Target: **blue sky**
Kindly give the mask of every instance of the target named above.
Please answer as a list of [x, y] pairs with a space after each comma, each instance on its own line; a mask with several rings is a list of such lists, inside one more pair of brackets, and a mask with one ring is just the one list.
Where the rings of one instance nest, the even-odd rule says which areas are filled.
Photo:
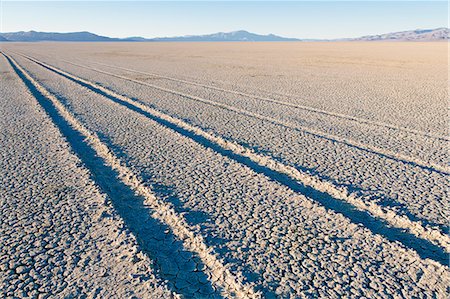
[[55, 1], [48, 2], [34, 1], [2, 1], [2, 9], [1, 32], [28, 30], [60, 32], [88, 31], [103, 35], [114, 37], [141, 36], [145, 37], [170, 36], [211, 33], [221, 31], [231, 31], [243, 29], [257, 33], [265, 34], [272, 33], [288, 37], [309, 38], [329, 38], [350, 37], [421, 28], [448, 27], [448, 6], [446, 1], [361, 1], [293, 1], [289, 2], [255, 1], [203, 1], [199, 2], [187, 1]]

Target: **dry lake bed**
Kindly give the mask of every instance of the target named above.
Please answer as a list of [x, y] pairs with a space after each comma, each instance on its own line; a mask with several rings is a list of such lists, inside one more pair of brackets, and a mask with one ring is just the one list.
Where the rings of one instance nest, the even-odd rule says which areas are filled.
[[0, 51], [0, 298], [81, 298], [448, 298], [450, 254], [448, 184], [448, 44], [444, 42], [240, 43], [2, 43]]

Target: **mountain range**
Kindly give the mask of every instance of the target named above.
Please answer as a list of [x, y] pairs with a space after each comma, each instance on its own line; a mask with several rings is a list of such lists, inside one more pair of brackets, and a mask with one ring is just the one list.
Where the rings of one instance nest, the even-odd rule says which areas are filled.
[[151, 41], [194, 41], [198, 42], [203, 41], [256, 41], [300, 41], [300, 39], [283, 37], [271, 34], [267, 35], [261, 35], [242, 30], [225, 33], [226, 32], [222, 32], [205, 35], [193, 35], [187, 36], [169, 37], [155, 38]]
[[420, 29], [408, 31], [396, 32], [377, 35], [364, 36], [357, 38], [327, 40], [315, 39], [317, 40], [307, 39], [287, 38], [271, 34], [267, 35], [261, 35], [242, 30], [230, 32], [222, 32], [205, 35], [194, 35], [173, 37], [145, 38], [141, 37], [113, 38], [94, 34], [86, 31], [82, 32], [61, 33], [51, 32], [22, 31], [18, 32], [0, 33], [0, 41], [25, 42], [52, 41], [75, 42], [211, 42], [264, 41], [268, 42], [277, 41], [440, 41], [449, 39], [449, 28], [438, 28], [436, 29]]
[[375, 35], [365, 36], [358, 38], [349, 40], [362, 41], [431, 41], [448, 40], [450, 31], [449, 28], [439, 28], [435, 29], [426, 29], [424, 30], [420, 29], [414, 30], [389, 33], [379, 35]]
[[0, 33], [0, 42], [4, 37], [7, 41], [22, 42], [51, 41], [94, 42], [118, 42], [116, 41], [140, 42], [147, 41], [147, 42], [186, 41], [299, 41], [299, 39], [287, 38], [282, 37], [271, 34], [267, 35], [260, 35], [241, 30], [226, 33], [222, 32], [206, 35], [197, 35], [173, 37], [147, 38], [140, 37], [114, 38], [97, 35], [89, 32], [57, 33], [39, 32], [33, 31], [23, 32], [25, 31], [6, 33]]

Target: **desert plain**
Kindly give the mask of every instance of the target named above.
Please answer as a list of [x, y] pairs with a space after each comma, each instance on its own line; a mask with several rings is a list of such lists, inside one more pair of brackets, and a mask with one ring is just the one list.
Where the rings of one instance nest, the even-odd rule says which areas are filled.
[[448, 185], [448, 42], [337, 42], [119, 43], [5, 43], [0, 45], [0, 298], [435, 298], [447, 298], [449, 291], [448, 255], [450, 251]]

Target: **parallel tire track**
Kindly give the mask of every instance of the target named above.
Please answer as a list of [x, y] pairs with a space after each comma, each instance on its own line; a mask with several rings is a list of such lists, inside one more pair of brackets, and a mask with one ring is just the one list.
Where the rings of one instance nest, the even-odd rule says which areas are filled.
[[325, 132], [299, 125], [295, 125], [290, 123], [278, 120], [274, 118], [255, 113], [249, 111], [225, 104], [176, 91], [158, 86], [153, 84], [108, 72], [102, 70], [79, 64], [71, 63], [73, 65], [118, 78], [132, 82], [189, 99], [225, 109], [240, 114], [248, 116], [265, 121], [291, 129], [298, 130], [314, 136], [320, 138], [344, 144], [361, 150], [379, 155], [393, 160], [411, 164], [428, 170], [441, 172], [445, 174], [449, 174], [450, 170], [446, 167], [436, 163], [429, 162], [413, 157], [395, 152], [371, 145], [359, 142], [352, 139], [326, 133]]
[[181, 128], [205, 139], [221, 148], [234, 154], [240, 157], [247, 158], [262, 167], [287, 176], [300, 183], [321, 192], [328, 194], [332, 197], [350, 204], [357, 209], [363, 211], [367, 212], [374, 217], [381, 219], [394, 227], [405, 230], [419, 238], [426, 240], [443, 248], [446, 252], [450, 252], [450, 237], [442, 232], [438, 229], [428, 226], [423, 226], [421, 222], [410, 220], [406, 215], [398, 215], [392, 210], [386, 207], [382, 207], [371, 201], [366, 202], [365, 198], [351, 193], [344, 187], [337, 187], [333, 183], [326, 181], [290, 166], [281, 163], [269, 157], [257, 153], [239, 144], [224, 139], [211, 133], [206, 132], [197, 127], [147, 106], [137, 101], [116, 93], [108, 89], [97, 84], [81, 78], [27, 56], [23, 56], [41, 66], [73, 81], [83, 86], [88, 86], [96, 91], [118, 99], [151, 115], [172, 124], [173, 126]]
[[[401, 131], [439, 140], [450, 141], [448, 136], [436, 134], [394, 125], [383, 122], [371, 120], [354, 116], [339, 113], [316, 108], [312, 107], [264, 97], [239, 91], [231, 90], [210, 85], [203, 84], [186, 80], [171, 77], [158, 74], [145, 72], [128, 68], [97, 62], [92, 62], [92, 63], [109, 67], [123, 70], [164, 79], [172, 81], [219, 91], [243, 96], [263, 101], [270, 102], [298, 109], [343, 119], [359, 123], [383, 127], [394, 130]], [[296, 96], [284, 94], [269, 92], [281, 96], [290, 97], [294, 97]], [[63, 59], [62, 61], [75, 65], [77, 64]]]
[[229, 269], [219, 259], [213, 252], [213, 249], [207, 246], [202, 236], [196, 235], [185, 219], [174, 210], [171, 205], [157, 198], [153, 193], [121, 160], [117, 158], [103, 142], [98, 138], [96, 134], [90, 131], [73, 116], [58, 99], [54, 96], [39, 83], [12, 58], [4, 53], [2, 53], [14, 67], [20, 71], [23, 75], [45, 98], [49, 100], [66, 122], [86, 138], [87, 143], [95, 150], [96, 154], [104, 160], [111, 168], [119, 173], [119, 179], [137, 193], [145, 198], [145, 204], [155, 212], [151, 216], [157, 220], [166, 224], [171, 228], [173, 232], [183, 243], [186, 249], [191, 251], [197, 253], [207, 269], [205, 270], [211, 278], [213, 284], [223, 290], [224, 296], [228, 297], [245, 298], [257, 298], [262, 297], [260, 293], [255, 292], [251, 286], [243, 284], [241, 279], [242, 275], [233, 275]]

